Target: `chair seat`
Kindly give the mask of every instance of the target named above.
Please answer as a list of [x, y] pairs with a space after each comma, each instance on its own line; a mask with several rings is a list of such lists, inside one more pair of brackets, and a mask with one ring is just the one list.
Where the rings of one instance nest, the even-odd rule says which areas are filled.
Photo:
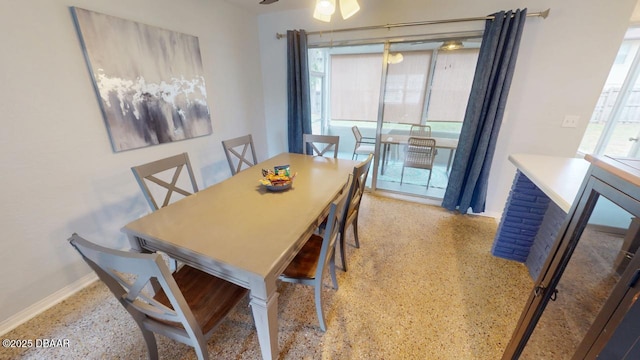
[[374, 153], [375, 151], [375, 147], [376, 146], [372, 145], [361, 144], [360, 146], [355, 149], [355, 152], [359, 154], [365, 154]]
[[[92, 268], [138, 325], [147, 346], [148, 359], [159, 359], [155, 334], [159, 334], [193, 347], [199, 360], [209, 360], [207, 342], [216, 327], [241, 300], [248, 293], [246, 289], [186, 265], [172, 273], [160, 253], [142, 253], [135, 251], [125, 251], [106, 248], [88, 241], [74, 233], [69, 239], [70, 244], [79, 252], [87, 264]], [[148, 291], [148, 286], [152, 287], [155, 295], [152, 299]]]
[[[186, 301], [203, 333], [205, 334], [212, 330], [233, 308], [248, 292], [248, 290], [229, 282], [189, 266], [185, 265], [172, 275], [175, 280]], [[164, 291], [160, 290], [153, 298], [171, 309], [172, 307]], [[182, 324], [173, 322], [161, 321], [165, 323], [182, 328]]]
[[313, 234], [308, 240], [289, 265], [283, 272], [283, 276], [293, 278], [297, 278], [314, 279], [322, 246], [323, 238], [317, 234]]

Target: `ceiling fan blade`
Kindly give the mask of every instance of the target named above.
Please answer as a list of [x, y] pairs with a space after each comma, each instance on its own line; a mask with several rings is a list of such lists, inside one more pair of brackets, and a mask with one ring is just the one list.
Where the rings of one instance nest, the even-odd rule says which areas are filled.
[[263, 0], [258, 3], [264, 5], [265, 5], [274, 3], [278, 1], [279, 0]]

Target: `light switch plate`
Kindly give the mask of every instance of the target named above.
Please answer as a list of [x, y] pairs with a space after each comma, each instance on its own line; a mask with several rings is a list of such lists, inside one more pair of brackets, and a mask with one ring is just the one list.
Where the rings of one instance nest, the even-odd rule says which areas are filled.
[[563, 121], [561, 126], [565, 128], [576, 128], [580, 119], [580, 117], [575, 115], [566, 115]]

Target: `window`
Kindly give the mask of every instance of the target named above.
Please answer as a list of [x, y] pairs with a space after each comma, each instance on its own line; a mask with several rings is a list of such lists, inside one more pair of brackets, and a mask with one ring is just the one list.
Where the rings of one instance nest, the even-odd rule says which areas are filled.
[[439, 51], [436, 63], [428, 108], [427, 119], [459, 122], [463, 121], [473, 80], [476, 65], [479, 53], [479, 49], [461, 49], [454, 51]]
[[339, 54], [331, 56], [331, 85], [330, 89], [331, 109], [331, 120], [368, 121], [376, 122], [377, 118], [381, 77], [381, 66], [383, 57], [381, 53], [374, 54]]
[[[470, 42], [467, 48], [451, 51], [437, 50], [443, 41], [413, 43], [396, 46], [389, 56], [394, 62], [390, 64], [387, 71], [384, 106], [384, 118], [388, 121], [409, 124], [419, 124], [431, 121], [458, 124], [453, 126], [441, 126], [459, 132], [464, 116], [479, 54], [479, 43]], [[381, 86], [383, 52], [382, 43], [374, 46], [368, 45], [333, 48], [314, 48], [309, 50], [311, 95], [314, 124], [322, 122], [324, 126], [314, 126], [314, 132], [327, 133], [336, 122], [371, 122], [374, 127], [378, 117], [379, 101]]]
[[319, 49], [309, 49], [309, 80], [310, 92], [312, 132], [315, 133], [322, 133], [325, 110], [325, 89], [326, 79], [325, 75], [326, 71], [326, 55], [324, 51], [319, 51]]
[[405, 51], [394, 54], [397, 58], [398, 54], [402, 54], [402, 61], [390, 64], [387, 73], [384, 114], [385, 121], [390, 121], [402, 123], [420, 124], [422, 122], [428, 75], [432, 57], [432, 51]]
[[640, 131], [640, 28], [632, 28], [627, 31], [624, 39], [588, 125], [578, 151], [585, 154], [607, 155], [621, 157], [640, 157], [639, 139]]

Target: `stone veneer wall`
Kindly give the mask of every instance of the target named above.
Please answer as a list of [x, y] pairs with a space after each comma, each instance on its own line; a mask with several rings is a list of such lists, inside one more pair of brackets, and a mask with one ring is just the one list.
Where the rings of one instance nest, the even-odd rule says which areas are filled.
[[554, 244], [561, 227], [566, 219], [567, 215], [558, 205], [553, 202], [550, 202], [542, 223], [540, 227], [525, 263], [532, 278], [536, 280], [550, 252], [551, 248]]
[[518, 170], [513, 183], [492, 248], [492, 255], [525, 263], [528, 257], [546, 213], [551, 199], [522, 173]]

